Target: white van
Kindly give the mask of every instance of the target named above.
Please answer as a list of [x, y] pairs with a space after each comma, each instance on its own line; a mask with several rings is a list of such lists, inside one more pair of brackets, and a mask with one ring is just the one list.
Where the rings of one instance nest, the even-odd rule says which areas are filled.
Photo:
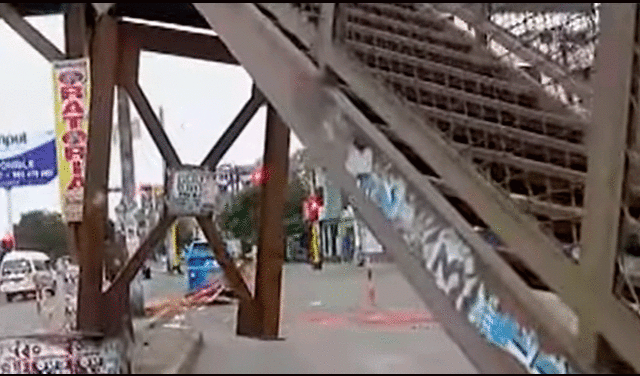
[[38, 251], [17, 250], [6, 253], [0, 266], [0, 292], [6, 294], [7, 301], [11, 302], [16, 295], [20, 294], [25, 298], [31, 294], [36, 294], [36, 279], [45, 286], [45, 290], [54, 295], [56, 288], [56, 280], [51, 260], [45, 253]]

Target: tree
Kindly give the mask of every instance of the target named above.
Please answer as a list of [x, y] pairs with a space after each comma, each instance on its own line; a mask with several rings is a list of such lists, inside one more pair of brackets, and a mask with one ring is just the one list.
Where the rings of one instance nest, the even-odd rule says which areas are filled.
[[[259, 223], [260, 199], [260, 189], [257, 187], [251, 187], [240, 192], [231, 202], [227, 204], [222, 212], [216, 219], [219, 226], [227, 237], [240, 239], [243, 243], [243, 249], [246, 249], [247, 245], [257, 244]], [[303, 181], [297, 177], [293, 177], [288, 184], [287, 198], [285, 204], [283, 216], [283, 221], [286, 236], [301, 234], [304, 230], [304, 225], [302, 217], [302, 202], [309, 195], [309, 191]]]
[[16, 232], [16, 239], [17, 247], [24, 248], [36, 248], [46, 253], [54, 259], [67, 254], [67, 227], [63, 221], [60, 213], [37, 210], [22, 214]]

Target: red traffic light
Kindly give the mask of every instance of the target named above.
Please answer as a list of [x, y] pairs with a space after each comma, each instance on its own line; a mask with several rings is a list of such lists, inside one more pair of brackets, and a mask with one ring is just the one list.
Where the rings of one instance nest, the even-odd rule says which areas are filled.
[[305, 200], [303, 206], [303, 213], [305, 218], [310, 221], [313, 222], [317, 221], [323, 206], [323, 201], [321, 197], [316, 195], [312, 195]]
[[6, 252], [10, 251], [14, 248], [15, 244], [15, 242], [14, 237], [10, 234], [6, 234], [0, 241], [0, 247]]
[[269, 172], [266, 166], [260, 166], [252, 172], [251, 176], [251, 180], [254, 186], [261, 186], [265, 185], [269, 178]]

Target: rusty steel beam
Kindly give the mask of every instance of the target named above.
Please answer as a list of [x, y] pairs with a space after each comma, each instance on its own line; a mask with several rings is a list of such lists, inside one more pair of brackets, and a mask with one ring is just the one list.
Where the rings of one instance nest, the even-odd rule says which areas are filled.
[[123, 21], [120, 21], [119, 28], [123, 36], [138, 43], [142, 50], [167, 54], [227, 64], [238, 65], [238, 62], [228, 49], [217, 36], [195, 33], [155, 26], [146, 25]]
[[138, 82], [126, 82], [125, 88], [138, 111], [146, 127], [153, 139], [168, 167], [178, 167], [182, 165], [179, 157], [164, 130], [158, 118], [154, 112], [148, 100]]
[[[580, 283], [575, 286], [575, 293], [580, 297], [578, 309], [581, 331], [577, 342], [586, 360], [595, 362], [597, 350], [597, 333], [613, 318], [602, 309], [603, 297], [612, 295], [615, 259], [617, 255], [623, 183], [625, 170], [625, 150], [627, 145], [629, 104], [635, 63], [633, 47], [637, 28], [637, 4], [622, 4], [601, 4], [601, 16], [602, 30], [594, 64], [597, 68], [594, 80], [594, 87], [598, 88], [594, 102], [592, 127], [587, 137], [588, 159], [588, 171], [586, 179], [585, 210], [586, 215], [582, 225], [582, 250], [580, 258]], [[640, 361], [637, 343], [634, 351], [616, 342], [610, 344], [636, 366], [636, 370], [640, 371]]]
[[[303, 94], [318, 91], [335, 93], [335, 89], [331, 90], [322, 86], [322, 75], [311, 61], [289, 41], [282, 34], [253, 4], [213, 4], [197, 3], [196, 6], [235, 53], [238, 58], [254, 78], [267, 98], [278, 110], [284, 121], [296, 129], [296, 133], [306, 145], [315, 145], [310, 150], [321, 165], [327, 167], [333, 180], [342, 187], [349, 189], [348, 194], [357, 199], [356, 205], [362, 209], [368, 224], [385, 243], [385, 247], [395, 254], [400, 269], [416, 288], [420, 296], [439, 312], [443, 313], [439, 319], [457, 341], [466, 343], [465, 350], [482, 371], [523, 372], [522, 368], [508, 355], [486, 343], [456, 311], [453, 305], [437, 287], [434, 279], [429, 277], [416, 258], [412, 257], [400, 234], [389, 226], [388, 222], [372, 202], [366, 199], [354, 180], [345, 170], [346, 146], [349, 138], [338, 133], [332, 140], [321, 123], [328, 120], [326, 112], [332, 112], [339, 105], [331, 95], [320, 95], [312, 99]], [[336, 126], [336, 132], [340, 132], [341, 126]], [[421, 181], [420, 186], [429, 185]], [[514, 272], [507, 268], [505, 273]]]
[[120, 26], [118, 27], [119, 45], [119, 57], [120, 55], [118, 70], [118, 85], [126, 89], [127, 86], [133, 86], [137, 81], [139, 74], [140, 47], [138, 42], [135, 40], [127, 38], [126, 35], [122, 35]]
[[46, 59], [50, 62], [64, 59], [65, 55], [51, 42], [21, 16], [19, 14], [10, 3], [0, 3], [0, 15], [11, 28], [35, 49]]
[[253, 300], [252, 295], [240, 272], [234, 264], [232, 259], [227, 254], [225, 250], [226, 248], [219, 235], [211, 218], [206, 216], [197, 216], [196, 219], [213, 250], [217, 261], [219, 262], [223, 269], [226, 277], [233, 289], [237, 292], [241, 299], [251, 301]]
[[88, 35], [86, 15], [86, 3], [67, 3], [67, 8], [64, 16], [65, 38], [65, 43], [66, 57], [69, 59], [80, 58], [88, 55], [89, 51]]
[[537, 3], [533, 2], [531, 3], [489, 3], [490, 5], [489, 9], [492, 13], [503, 12], [526, 13], [531, 12], [536, 13], [555, 12], [578, 13], [592, 13], [592, 3]]
[[150, 231], [145, 239], [135, 252], [127, 261], [127, 262], [118, 273], [114, 280], [104, 292], [107, 295], [120, 288], [121, 285], [128, 285], [133, 279], [151, 250], [164, 238], [166, 232], [176, 219], [178, 217], [171, 215], [164, 215], [158, 222], [152, 230]]
[[85, 171], [85, 182], [83, 202], [83, 220], [78, 227], [78, 248], [80, 267], [80, 276], [78, 302], [77, 325], [79, 330], [94, 331], [101, 331], [105, 328], [100, 316], [104, 310], [101, 303], [102, 269], [103, 254], [105, 247], [105, 225], [108, 215], [108, 182], [114, 96], [114, 88], [116, 80], [117, 54], [117, 32], [116, 21], [107, 15], [97, 19], [95, 32], [92, 39], [90, 57], [92, 62], [91, 73], [91, 100], [89, 112], [89, 129]]
[[214, 169], [224, 155], [233, 144], [238, 137], [255, 114], [265, 101], [264, 97], [254, 85], [252, 91], [252, 96], [246, 103], [204, 159], [200, 166], [209, 168]]
[[333, 43], [333, 39], [335, 23], [335, 3], [322, 3], [320, 6], [320, 14], [318, 28], [318, 32], [315, 37], [315, 43], [312, 50], [321, 69], [325, 69], [326, 67], [325, 53], [324, 52], [325, 46], [329, 46]]
[[255, 293], [255, 299], [261, 315], [261, 337], [271, 339], [277, 338], [279, 332], [282, 280], [282, 270], [285, 252], [285, 236], [283, 222], [283, 214], [287, 190], [290, 131], [272, 106], [268, 106], [267, 120], [263, 163], [267, 180], [262, 189], [261, 196], [260, 221], [257, 261]]
[[475, 28], [477, 32], [483, 33], [488, 35], [520, 58], [531, 64], [543, 73], [557, 81], [570, 91], [580, 96], [588, 103], [591, 99], [593, 95], [593, 89], [587, 84], [575, 81], [571, 78], [564, 68], [555, 63], [550, 61], [539, 52], [525, 46], [515, 37], [499, 27], [482, 15], [469, 10], [463, 3], [441, 3], [425, 4], [420, 5], [428, 10], [435, 9], [441, 12], [446, 12], [454, 14], [461, 19]]

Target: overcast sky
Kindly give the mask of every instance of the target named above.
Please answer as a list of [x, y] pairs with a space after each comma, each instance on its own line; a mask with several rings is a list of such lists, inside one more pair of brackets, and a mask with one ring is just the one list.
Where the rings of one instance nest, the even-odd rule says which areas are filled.
[[[140, 65], [140, 83], [154, 109], [164, 107], [165, 127], [169, 137], [184, 163], [199, 164], [206, 154], [249, 98], [252, 80], [243, 68], [153, 53], [142, 53]], [[7, 26], [4, 20], [0, 20], [0, 134], [19, 130], [42, 131], [54, 128], [52, 71], [49, 63]], [[224, 157], [222, 163], [249, 164], [261, 157], [263, 151], [266, 110], [263, 106], [254, 117], [233, 146]], [[13, 223], [18, 223], [21, 213], [42, 209], [60, 212], [57, 178], [49, 184], [41, 186], [13, 188], [12, 193]], [[136, 183], [162, 183], [162, 165], [160, 155], [143, 125], [142, 138], [134, 142]], [[64, 50], [63, 16], [40, 16], [27, 19], [60, 49]], [[118, 144], [113, 144], [110, 172], [110, 187], [121, 186]], [[7, 228], [7, 199], [1, 199], [0, 207], [0, 231]], [[300, 142], [292, 135], [291, 151], [301, 148]], [[113, 195], [110, 199], [111, 216], [118, 200]], [[139, 117], [132, 105], [132, 117]]]

